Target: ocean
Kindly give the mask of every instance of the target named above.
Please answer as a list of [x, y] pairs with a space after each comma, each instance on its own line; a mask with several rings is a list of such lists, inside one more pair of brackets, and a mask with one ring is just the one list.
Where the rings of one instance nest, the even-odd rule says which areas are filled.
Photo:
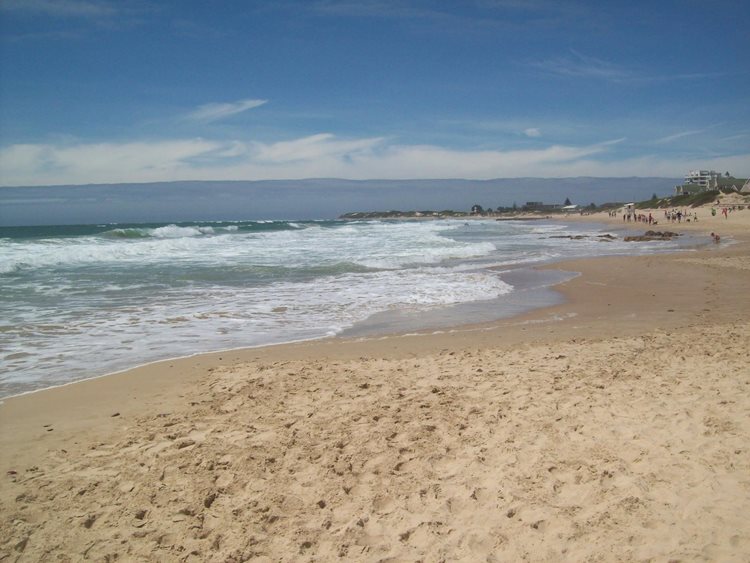
[[337, 335], [353, 336], [424, 329], [498, 319], [560, 299], [550, 287], [575, 273], [533, 271], [536, 264], [586, 256], [660, 252], [687, 247], [685, 238], [669, 242], [625, 243], [619, 235], [608, 241], [598, 235], [615, 232], [596, 225], [567, 225], [543, 221], [498, 221], [484, 220], [372, 221], [256, 221], [166, 224], [130, 224], [0, 228], [0, 398], [119, 371], [142, 363], [203, 352], [322, 338]]

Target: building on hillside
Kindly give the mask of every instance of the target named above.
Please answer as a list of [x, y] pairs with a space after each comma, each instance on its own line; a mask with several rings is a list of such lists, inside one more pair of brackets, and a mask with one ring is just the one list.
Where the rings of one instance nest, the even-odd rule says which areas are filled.
[[740, 191], [745, 181], [744, 179], [737, 179], [727, 172], [723, 175], [721, 173], [711, 170], [691, 170], [685, 177], [685, 183], [681, 185], [675, 186], [675, 195], [690, 195], [711, 190], [726, 190]]
[[714, 189], [719, 189], [725, 192], [730, 190], [733, 191], [740, 192], [743, 188], [747, 181], [746, 179], [736, 178], [732, 176], [723, 176], [725, 177], [720, 177], [716, 180]]
[[721, 177], [721, 173], [711, 170], [691, 170], [685, 177], [685, 184], [690, 184], [702, 186], [705, 189], [710, 189], [711, 185], [716, 182], [717, 178]]

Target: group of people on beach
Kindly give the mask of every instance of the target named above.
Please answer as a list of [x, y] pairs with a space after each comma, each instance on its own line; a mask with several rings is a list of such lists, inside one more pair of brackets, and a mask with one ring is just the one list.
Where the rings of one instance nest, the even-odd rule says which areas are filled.
[[[698, 222], [698, 216], [697, 212], [674, 208], [674, 209], [664, 209], [664, 220], [672, 223], [691, 222]], [[635, 222], [648, 223], [648, 225], [656, 225], [657, 221], [650, 212], [648, 214], [642, 213], [636, 213], [632, 206], [627, 206], [625, 212], [622, 216], [623, 222]], [[715, 217], [719, 212], [728, 220], [728, 214], [734, 211], [743, 209], [746, 206], [720, 206], [711, 207], [711, 215]], [[714, 243], [720, 243], [721, 239], [719, 233], [711, 232], [710, 235]], [[616, 217], [619, 211], [615, 210], [609, 212], [609, 217]], [[750, 209], [749, 205], [746, 209]]]
[[675, 223], [675, 222], [680, 223], [684, 220], [687, 222], [698, 222], [698, 217], [697, 212], [693, 212], [692, 214], [689, 212], [677, 209], [670, 210], [665, 210], [664, 212], [665, 220]]
[[[680, 223], [684, 220], [687, 222], [698, 222], [698, 217], [697, 212], [689, 213], [689, 212], [677, 209], [670, 210], [664, 210], [664, 219], [669, 222], [674, 223]], [[633, 210], [628, 210], [622, 217], [624, 222], [637, 222], [648, 223], [649, 225], [653, 225], [657, 224], [657, 221], [650, 212], [648, 214], [642, 213], [637, 213]]]
[[[730, 207], [722, 207], [721, 210], [721, 214], [725, 217], [723, 218], [728, 219], [728, 215], [730, 211], [733, 211], [737, 208], [733, 207], [729, 208]], [[716, 208], [712, 207], [711, 212], [712, 216], [716, 216]]]
[[630, 222], [632, 221], [637, 222], [648, 223], [648, 225], [657, 224], [657, 221], [653, 217], [652, 213], [644, 214], [638, 214], [634, 213], [627, 213], [623, 215], [623, 222]]

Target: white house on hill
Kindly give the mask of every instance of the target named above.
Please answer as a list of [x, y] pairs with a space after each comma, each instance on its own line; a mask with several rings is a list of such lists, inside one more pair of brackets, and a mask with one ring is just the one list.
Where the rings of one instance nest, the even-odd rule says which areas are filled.
[[737, 191], [741, 191], [747, 185], [745, 179], [741, 179], [735, 178], [727, 172], [722, 177], [721, 173], [711, 170], [691, 170], [685, 177], [685, 183], [675, 187], [675, 195], [682, 195], [693, 194], [710, 190]]
[[721, 173], [711, 170], [691, 170], [685, 177], [685, 184], [699, 185], [705, 189], [709, 189], [721, 175]]

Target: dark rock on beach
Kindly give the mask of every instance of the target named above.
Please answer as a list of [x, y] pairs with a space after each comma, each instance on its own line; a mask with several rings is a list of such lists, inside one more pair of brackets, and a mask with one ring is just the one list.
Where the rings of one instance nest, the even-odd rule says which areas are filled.
[[592, 238], [596, 238], [599, 242], [610, 242], [616, 239], [616, 237], [610, 234], [604, 234], [602, 235], [597, 235], [596, 237], [592, 237], [588, 235], [551, 235], [549, 238], [579, 240]]
[[675, 237], [680, 236], [678, 233], [667, 231], [662, 232], [660, 231], [654, 231], [648, 230], [643, 235], [629, 236], [624, 237], [624, 241], [629, 242], [658, 241], [666, 241], [671, 240]]

